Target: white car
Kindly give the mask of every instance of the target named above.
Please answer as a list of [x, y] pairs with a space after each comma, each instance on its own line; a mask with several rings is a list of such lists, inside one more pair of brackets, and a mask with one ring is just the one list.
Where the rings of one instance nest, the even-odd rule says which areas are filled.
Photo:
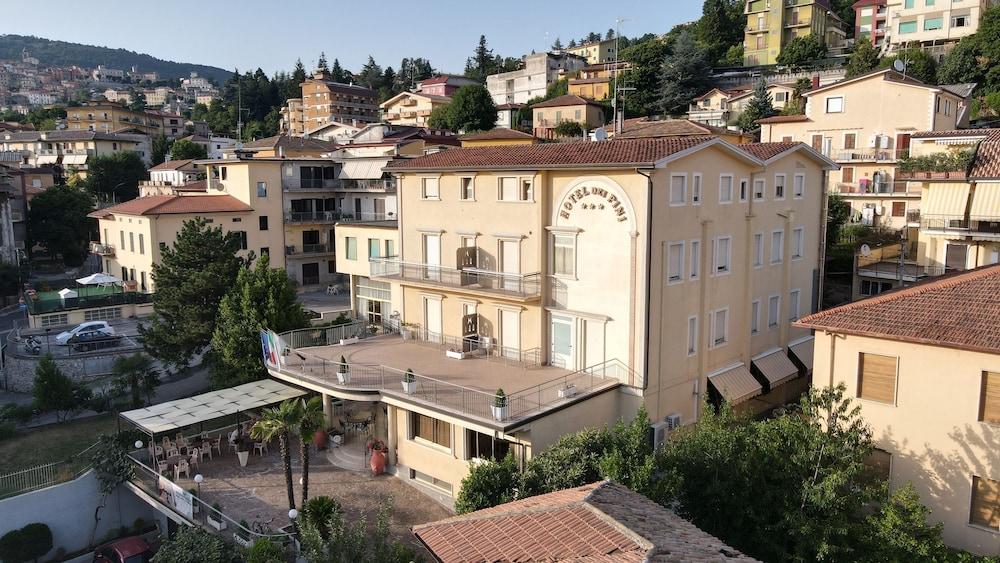
[[105, 321], [93, 321], [80, 324], [69, 330], [60, 333], [55, 337], [58, 345], [67, 345], [72, 338], [79, 333], [86, 331], [100, 331], [105, 333], [109, 336], [113, 336], [115, 332], [114, 328]]

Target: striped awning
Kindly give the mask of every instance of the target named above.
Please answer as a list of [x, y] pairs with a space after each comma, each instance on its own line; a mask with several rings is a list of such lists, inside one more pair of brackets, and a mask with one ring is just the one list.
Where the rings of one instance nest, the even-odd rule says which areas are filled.
[[815, 341], [814, 337], [810, 337], [790, 346], [790, 351], [806, 368], [811, 373], [813, 368], [814, 347]]
[[367, 179], [380, 179], [383, 175], [383, 168], [388, 165], [391, 159], [365, 159], [363, 160], [350, 160], [343, 163], [339, 176], [340, 179], [352, 179], [356, 180]]
[[970, 213], [970, 218], [974, 220], [982, 220], [995, 221], [1000, 220], [1000, 183], [978, 183], [974, 193]]
[[708, 376], [708, 380], [729, 404], [738, 404], [761, 394], [762, 386], [751, 373], [749, 369], [742, 363]]
[[58, 162], [58, 155], [41, 155], [36, 158], [36, 165], [53, 164]]
[[798, 374], [798, 369], [788, 357], [783, 349], [779, 349], [758, 357], [752, 360], [753, 364], [767, 380], [772, 389], [777, 386], [785, 382], [795, 378]]
[[64, 155], [62, 163], [68, 165], [81, 165], [86, 164], [88, 157], [85, 153], [80, 155]]
[[969, 184], [961, 184], [942, 183], [929, 185], [926, 202], [921, 203], [921, 214], [939, 216], [964, 216], [970, 189]]

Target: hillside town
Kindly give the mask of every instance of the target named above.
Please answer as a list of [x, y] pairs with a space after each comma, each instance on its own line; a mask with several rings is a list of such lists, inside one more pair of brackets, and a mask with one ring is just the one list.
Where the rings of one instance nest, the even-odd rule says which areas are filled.
[[[399, 65], [381, 66], [376, 50], [352, 71], [347, 50], [332, 38], [303, 62], [294, 37], [280, 48], [295, 64], [268, 74], [246, 56], [238, 71], [171, 62], [124, 50], [0, 34], [0, 54], [21, 50], [0, 65], [0, 561], [189, 562], [814, 561], [999, 563], [1000, 551], [1000, 80], [1000, 7], [988, 0], [703, 0], [689, 22], [663, 4], [617, 19], [586, 10], [592, 28], [506, 52], [519, 34], [475, 31], [478, 43], [448, 47], [463, 51], [464, 68], [432, 64], [417, 43], [389, 34], [380, 39], [404, 55]], [[466, 21], [494, 29], [477, 7]]]

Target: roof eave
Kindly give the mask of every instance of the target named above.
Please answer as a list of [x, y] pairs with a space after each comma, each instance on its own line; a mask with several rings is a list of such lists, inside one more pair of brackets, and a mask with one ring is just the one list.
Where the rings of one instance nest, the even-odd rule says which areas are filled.
[[881, 333], [874, 331], [867, 331], [851, 329], [846, 329], [811, 323], [793, 322], [794, 327], [805, 328], [823, 332], [870, 338], [889, 340], [896, 342], [900, 342], [982, 353], [1000, 355], [1000, 350], [983, 346], [967, 345], [924, 338]]

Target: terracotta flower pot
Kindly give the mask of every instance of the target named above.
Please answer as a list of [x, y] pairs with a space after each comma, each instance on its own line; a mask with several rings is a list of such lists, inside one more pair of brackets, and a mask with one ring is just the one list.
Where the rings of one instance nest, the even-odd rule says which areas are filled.
[[327, 435], [324, 430], [320, 429], [315, 432], [313, 438], [313, 442], [317, 449], [318, 450], [325, 450], [327, 446]]
[[373, 475], [380, 475], [384, 472], [386, 463], [386, 456], [384, 451], [380, 450], [371, 450], [370, 467]]

